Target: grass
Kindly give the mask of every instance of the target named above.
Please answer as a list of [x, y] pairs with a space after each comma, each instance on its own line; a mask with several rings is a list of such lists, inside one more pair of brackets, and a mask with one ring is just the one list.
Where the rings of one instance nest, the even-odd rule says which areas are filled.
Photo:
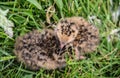
[[[118, 40], [109, 42], [107, 41], [107, 37], [110, 31], [116, 28], [120, 28], [116, 24], [112, 22], [111, 17], [109, 0], [37, 0], [37, 2], [34, 0], [1, 0], [0, 3], [0, 8], [4, 9], [8, 9], [10, 10], [7, 16], [8, 18], [14, 22], [15, 26], [13, 29], [14, 33], [14, 37], [13, 38], [9, 38], [4, 32], [4, 31], [1, 27], [0, 30], [0, 78], [97, 78], [97, 77], [101, 78], [110, 77], [108, 78], [116, 77], [120, 77], [120, 41]], [[24, 65], [17, 62], [13, 52], [15, 39], [16, 37], [24, 34], [34, 29], [42, 29], [46, 27], [45, 25], [46, 19], [46, 12], [48, 7], [53, 6], [55, 7], [55, 12], [50, 19], [51, 23], [56, 23], [61, 18], [66, 17], [77, 16], [81, 16], [85, 18], [86, 19], [88, 19], [88, 16], [93, 15], [97, 16], [101, 21], [101, 25], [96, 23], [96, 25], [99, 29], [100, 33], [100, 44], [98, 48], [94, 53], [88, 54], [88, 59], [79, 61], [77, 62], [68, 60], [67, 63], [68, 63], [67, 67], [63, 70], [59, 70], [47, 71], [43, 69], [41, 69], [38, 71], [31, 71], [25, 68]]]

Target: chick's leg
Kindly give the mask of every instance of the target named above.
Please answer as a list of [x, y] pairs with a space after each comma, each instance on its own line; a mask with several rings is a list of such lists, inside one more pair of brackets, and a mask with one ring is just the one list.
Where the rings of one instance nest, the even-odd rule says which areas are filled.
[[79, 52], [78, 47], [75, 47], [75, 59], [77, 60], [81, 60], [87, 58], [85, 56], [81, 55], [80, 50]]
[[75, 47], [75, 59], [77, 60], [81, 59], [79, 58], [80, 54], [80, 53], [77, 47]]

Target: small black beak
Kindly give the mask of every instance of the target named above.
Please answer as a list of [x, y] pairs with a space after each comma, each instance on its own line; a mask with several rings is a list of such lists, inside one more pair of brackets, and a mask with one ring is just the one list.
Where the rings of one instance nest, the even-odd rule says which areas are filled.
[[65, 45], [65, 43], [63, 42], [60, 43], [60, 48], [63, 49]]

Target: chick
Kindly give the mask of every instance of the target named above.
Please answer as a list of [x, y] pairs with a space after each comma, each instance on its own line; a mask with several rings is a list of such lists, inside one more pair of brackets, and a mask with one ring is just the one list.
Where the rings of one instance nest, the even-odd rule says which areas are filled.
[[60, 48], [59, 50], [60, 43], [53, 30], [51, 29], [45, 29], [41, 32], [37, 31], [39, 30], [34, 30], [28, 33], [23, 36], [19, 36], [16, 40], [14, 52], [20, 62], [23, 62], [26, 66], [32, 70], [40, 70], [38, 69], [43, 68], [49, 70], [65, 67], [66, 66], [66, 62], [64, 57], [64, 53], [59, 53]]
[[71, 17], [69, 18], [61, 19], [58, 23], [56, 29], [55, 28], [58, 37], [60, 41], [61, 48], [64, 48], [62, 47], [66, 45], [70, 44], [69, 45], [73, 46], [73, 47], [75, 51], [75, 59], [80, 60], [78, 59], [82, 59], [86, 58], [84, 56], [84, 54], [92, 52], [96, 49], [99, 43], [99, 31], [96, 27], [85, 20], [84, 18], [80, 17]]

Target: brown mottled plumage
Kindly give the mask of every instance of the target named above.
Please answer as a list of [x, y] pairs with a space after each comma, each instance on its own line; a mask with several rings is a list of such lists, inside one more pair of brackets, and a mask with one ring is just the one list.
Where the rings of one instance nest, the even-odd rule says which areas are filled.
[[16, 40], [14, 52], [17, 57], [19, 61], [23, 62], [27, 67], [33, 70], [40, 70], [38, 69], [42, 68], [50, 70], [64, 67], [66, 66], [65, 58], [64, 60], [64, 55], [62, 52], [61, 54], [57, 51], [59, 51], [59, 45], [60, 45], [59, 41], [56, 36], [53, 30], [49, 29], [46, 29], [41, 32], [40, 32], [37, 30], [32, 31], [28, 33], [23, 36], [18, 37]]
[[71, 17], [69, 18], [61, 19], [57, 25], [56, 29], [57, 35], [60, 41], [60, 45], [62, 46], [61, 48], [66, 45], [69, 44], [70, 44], [74, 47], [75, 51], [75, 57], [77, 60], [85, 57], [82, 56], [86, 53], [88, 53], [94, 51], [97, 47], [99, 43], [99, 31], [96, 27], [85, 20], [84, 18], [80, 17]]
[[65, 19], [61, 19], [58, 23], [56, 28], [55, 29], [55, 30], [60, 41], [61, 48], [62, 48], [66, 45], [73, 41], [74, 41], [74, 40], [78, 33], [78, 30], [77, 23], [76, 23], [73, 21], [70, 22], [68, 19], [69, 18]]

